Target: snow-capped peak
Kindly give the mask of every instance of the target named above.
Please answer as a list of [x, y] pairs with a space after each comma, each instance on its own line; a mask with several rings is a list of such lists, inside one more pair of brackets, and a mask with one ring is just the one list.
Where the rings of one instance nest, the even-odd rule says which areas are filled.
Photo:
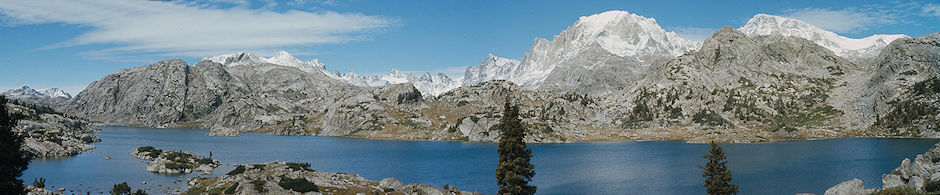
[[578, 21], [561, 34], [568, 34], [576, 40], [574, 43], [591, 44], [590, 42], [596, 42], [610, 52], [619, 56], [631, 56], [655, 54], [668, 54], [673, 56], [677, 56], [682, 54], [688, 50], [697, 47], [697, 43], [683, 39], [673, 32], [667, 32], [659, 26], [655, 19], [649, 18], [623, 11], [614, 10], [587, 16], [580, 17]]
[[[655, 19], [649, 18], [623, 11], [608, 11], [588, 16], [582, 16], [572, 25], [557, 35], [551, 41], [537, 37], [530, 51], [526, 53], [522, 61], [503, 59], [491, 55], [478, 66], [468, 68], [464, 78], [464, 85], [471, 85], [481, 82], [497, 79], [507, 80], [529, 89], [537, 88], [557, 66], [575, 66], [592, 67], [598, 63], [573, 60], [588, 55], [601, 55], [596, 52], [608, 53], [620, 58], [639, 60], [641, 57], [653, 55], [662, 56], [678, 56], [699, 46], [699, 43], [683, 39], [674, 33], [666, 31], [659, 26]], [[641, 67], [637, 70], [646, 70]]]
[[843, 57], [852, 59], [869, 58], [876, 55], [886, 46], [891, 42], [900, 38], [909, 38], [909, 36], [901, 34], [887, 35], [882, 34], [874, 35], [865, 38], [855, 39], [841, 36], [833, 32], [822, 29], [808, 23], [795, 19], [772, 15], [764, 14], [757, 14], [747, 22], [745, 26], [738, 29], [749, 36], [768, 35], [774, 35], [791, 36], [804, 38], [814, 42], [832, 51], [836, 54]]
[[419, 76], [411, 72], [404, 72], [393, 68], [388, 73], [379, 75], [360, 75], [352, 71], [344, 74], [337, 74], [337, 78], [351, 84], [362, 86], [385, 86], [393, 84], [410, 83], [426, 97], [436, 96], [455, 88], [460, 87], [462, 82], [462, 78], [453, 79], [441, 73], [433, 74], [425, 72]]
[[24, 87], [9, 90], [0, 94], [1, 95], [16, 99], [31, 98], [64, 98], [69, 99], [73, 97], [63, 90], [56, 88], [51, 88], [35, 90], [27, 86], [22, 86]]
[[280, 51], [269, 58], [261, 58], [251, 53], [242, 52], [230, 54], [226, 54], [204, 58], [204, 60], [208, 60], [222, 64], [226, 66], [260, 65], [261, 64], [272, 64], [293, 67], [295, 67], [303, 71], [311, 73], [323, 73], [331, 77], [336, 76], [327, 71], [324, 64], [317, 59], [312, 59], [305, 62], [293, 56], [286, 51]]
[[239, 53], [226, 54], [204, 58], [203, 60], [208, 60], [219, 63], [226, 66], [234, 66], [256, 64], [265, 63], [265, 60], [251, 53], [241, 52], [237, 52]]
[[520, 64], [519, 60], [504, 58], [489, 54], [483, 62], [477, 66], [471, 66], [467, 67], [462, 84], [464, 86], [469, 86], [491, 80], [510, 80], [514, 70]]

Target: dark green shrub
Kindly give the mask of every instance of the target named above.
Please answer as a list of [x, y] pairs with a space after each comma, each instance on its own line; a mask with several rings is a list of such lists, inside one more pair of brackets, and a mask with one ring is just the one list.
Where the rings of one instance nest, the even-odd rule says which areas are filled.
[[45, 186], [45, 181], [46, 181], [45, 179], [40, 177], [41, 178], [35, 179], [34, 178], [33, 186], [39, 188], [44, 188]]
[[125, 182], [124, 182], [120, 184], [115, 184], [110, 192], [110, 194], [115, 195], [128, 195], [131, 193], [131, 189], [129, 185]]
[[906, 185], [901, 186], [879, 190], [878, 190], [871, 194], [872, 195], [917, 195], [924, 194], [911, 187]]
[[287, 165], [289, 169], [296, 170], [315, 171], [311, 169], [310, 168], [311, 164], [310, 163], [302, 162], [287, 162], [286, 165]]
[[235, 175], [239, 174], [244, 173], [246, 169], [244, 165], [238, 165], [237, 167], [228, 173], [225, 174], [228, 175]]
[[693, 114], [692, 121], [694, 122], [703, 125], [716, 126], [720, 126], [724, 125], [729, 124], [729, 122], [716, 113], [706, 109], [702, 109], [702, 110], [694, 115]]
[[940, 180], [934, 180], [932, 181], [928, 181], [924, 184], [923, 189], [923, 191], [927, 192], [934, 193], [940, 192]]
[[195, 162], [199, 164], [212, 164], [215, 162], [211, 159], [207, 158], [198, 158], [194, 159]]
[[191, 165], [186, 163], [170, 162], [165, 164], [165, 167], [168, 169], [181, 170], [195, 168]]
[[282, 177], [280, 182], [278, 182], [278, 185], [285, 189], [303, 193], [314, 191], [315, 192], [319, 192], [318, 187], [313, 183], [303, 178], [294, 179], [286, 177]]
[[267, 191], [264, 187], [266, 181], [260, 180], [253, 180], [251, 182], [255, 190], [262, 193], [267, 192]]
[[179, 159], [181, 160], [186, 159], [191, 159], [195, 157], [191, 154], [185, 153], [181, 151], [169, 151], [171, 152], [167, 152], [166, 159], [177, 161], [175, 160]]
[[235, 182], [233, 185], [225, 189], [224, 193], [227, 194], [234, 194], [236, 190], [239, 185], [239, 183]]
[[131, 194], [134, 195], [147, 195], [147, 193], [141, 189], [139, 189], [133, 193]]

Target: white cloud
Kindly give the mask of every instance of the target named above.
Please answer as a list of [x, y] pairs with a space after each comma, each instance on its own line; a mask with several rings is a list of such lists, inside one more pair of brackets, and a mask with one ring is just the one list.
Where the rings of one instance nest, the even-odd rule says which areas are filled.
[[923, 14], [930, 16], [935, 16], [940, 17], [940, 5], [934, 4], [926, 4], [928, 5], [924, 5], [921, 7]]
[[707, 38], [712, 36], [717, 29], [708, 28], [688, 27], [676, 27], [671, 29], [674, 32], [679, 36], [685, 39], [698, 42], [703, 42]]
[[814, 25], [823, 29], [839, 33], [846, 33], [855, 32], [866, 29], [870, 26], [896, 23], [897, 18], [899, 18], [897, 10], [885, 7], [848, 7], [850, 8], [838, 9], [806, 8], [800, 9], [794, 9], [786, 10], [785, 17], [797, 19]]
[[21, 25], [51, 23], [71, 24], [90, 29], [70, 40], [46, 48], [65, 47], [94, 44], [112, 46], [106, 49], [90, 52], [85, 55], [107, 57], [130, 55], [151, 55], [201, 57], [235, 51], [264, 51], [295, 47], [342, 42], [367, 39], [369, 33], [392, 25], [395, 21], [389, 18], [351, 13], [341, 13], [325, 11], [311, 12], [292, 10], [284, 12], [275, 12], [265, 8], [253, 10], [244, 7], [244, 1], [233, 0], [228, 2], [237, 6], [224, 9], [197, 3], [180, 3], [153, 1], [70, 0], [42, 1], [0, 0], [0, 14], [7, 25]]

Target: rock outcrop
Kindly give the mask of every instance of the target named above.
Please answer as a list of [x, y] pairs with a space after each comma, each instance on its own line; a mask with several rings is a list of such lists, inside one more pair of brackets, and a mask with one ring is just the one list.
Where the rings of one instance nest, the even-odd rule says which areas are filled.
[[[907, 158], [903, 159], [898, 167], [887, 174], [883, 174], [882, 179], [882, 189], [901, 187], [909, 187], [918, 191], [923, 191], [925, 186], [929, 182], [940, 182], [940, 143], [937, 143], [923, 154], [918, 154], [913, 161]], [[864, 193], [843, 193], [846, 192], [857, 192], [857, 190], [863, 188], [862, 182], [857, 179], [853, 179], [841, 183], [828, 189], [825, 194], [830, 194], [830, 190], [835, 194], [866, 194], [879, 189], [873, 189], [865, 190]]]
[[885, 188], [889, 188], [906, 185], [918, 190], [923, 190], [924, 185], [929, 181], [940, 181], [940, 154], [940, 142], [931, 148], [926, 153], [917, 155], [913, 162], [909, 159], [905, 158], [898, 167], [889, 173], [882, 176], [882, 186]]
[[130, 155], [143, 160], [148, 160], [152, 162], [145, 169], [150, 172], [166, 174], [186, 174], [194, 171], [198, 171], [206, 174], [211, 172], [222, 163], [221, 162], [209, 158], [196, 155], [189, 152], [177, 151], [165, 151], [149, 146], [136, 148]]
[[227, 194], [304, 194], [313, 193], [336, 194], [375, 194], [379, 193], [406, 194], [429, 194], [452, 195], [456, 194], [467, 195], [480, 194], [464, 191], [460, 191], [455, 187], [439, 188], [424, 184], [412, 184], [404, 185], [395, 178], [386, 178], [379, 182], [369, 180], [357, 175], [345, 173], [331, 173], [319, 172], [309, 169], [309, 164], [302, 163], [280, 162], [275, 161], [262, 164], [248, 165], [237, 165], [236, 169], [222, 176], [211, 178], [193, 178], [188, 182], [192, 187], [185, 192], [192, 194], [199, 194], [207, 192], [221, 191]]
[[75, 155], [96, 148], [91, 143], [98, 142], [102, 140], [94, 135], [100, 130], [92, 128], [88, 121], [77, 118], [67, 116], [57, 112], [50, 108], [37, 104], [15, 100], [6, 105], [11, 115], [18, 116], [19, 120], [14, 128], [15, 132], [24, 137], [22, 148], [23, 148], [40, 158], [50, 158], [63, 157]]
[[824, 194], [827, 195], [860, 195], [867, 194], [864, 188], [864, 185], [862, 181], [854, 177], [852, 180], [845, 181], [841, 183], [826, 190]]

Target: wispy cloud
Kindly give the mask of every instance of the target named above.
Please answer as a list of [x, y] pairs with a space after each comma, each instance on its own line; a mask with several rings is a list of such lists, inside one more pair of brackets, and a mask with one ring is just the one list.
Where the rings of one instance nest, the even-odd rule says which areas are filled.
[[851, 7], [839, 9], [810, 8], [794, 9], [786, 10], [784, 16], [797, 19], [814, 25], [824, 29], [839, 33], [849, 33], [864, 30], [874, 25], [895, 24], [900, 17], [897, 7], [875, 6], [869, 6], [865, 7]]
[[688, 27], [676, 27], [671, 29], [674, 32], [679, 36], [685, 39], [700, 42], [704, 41], [707, 38], [712, 36], [717, 29], [708, 28]]
[[921, 8], [922, 14], [930, 16], [940, 17], [940, 5], [934, 4], [928, 4], [921, 6]]
[[[294, 10], [283, 12], [276, 12], [266, 8], [252, 9], [247, 8], [248, 2], [239, 0], [209, 0], [193, 3], [181, 3], [154, 1], [67, 0], [55, 1], [36, 1], [0, 0], [0, 14], [5, 25], [22, 25], [52, 23], [70, 24], [88, 28], [89, 30], [67, 41], [45, 48], [53, 48], [95, 44], [106, 45], [107, 49], [89, 52], [84, 55], [106, 58], [127, 55], [147, 55], [201, 57], [234, 51], [267, 51], [285, 48], [334, 43], [368, 39], [370, 34], [394, 24], [396, 20], [379, 16], [371, 16], [354, 13], [341, 13], [326, 11], [309, 12]], [[223, 2], [233, 5], [226, 8], [208, 5], [204, 2]]]

